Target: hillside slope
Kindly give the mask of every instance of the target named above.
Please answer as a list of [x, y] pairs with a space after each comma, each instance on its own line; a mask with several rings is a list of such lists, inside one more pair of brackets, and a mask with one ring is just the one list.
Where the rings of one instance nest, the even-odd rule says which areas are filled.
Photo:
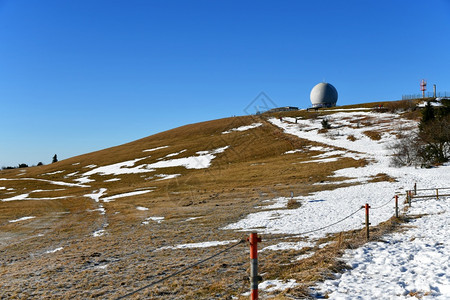
[[[402, 118], [399, 114], [374, 111], [370, 106], [317, 112], [303, 111], [272, 115], [236, 117], [183, 126], [123, 145], [72, 158], [45, 166], [4, 171], [0, 172], [0, 238], [2, 297], [88, 297], [114, 298], [144, 285], [218, 250], [220, 246], [244, 238], [243, 230], [257, 230], [277, 238], [265, 244], [280, 250], [267, 252], [267, 262], [295, 263], [296, 256], [325, 247], [327, 234], [360, 228], [361, 219], [354, 217], [343, 225], [308, 236], [298, 234], [320, 226], [323, 222], [341, 217], [367, 201], [376, 206], [416, 181], [428, 186], [435, 183], [432, 173], [403, 178], [405, 170], [388, 168], [385, 146], [394, 140], [398, 134], [415, 128], [417, 122]], [[225, 253], [220, 264], [206, 264], [169, 282], [145, 291], [140, 296], [165, 299], [170, 298], [223, 298], [240, 295], [248, 290], [247, 284], [240, 279], [247, 274], [247, 255], [244, 246]], [[267, 266], [263, 261], [262, 268], [271, 268], [270, 277], [296, 276], [281, 272], [281, 264]], [[371, 222], [375, 226], [392, 216], [392, 210], [382, 210]], [[332, 129], [323, 131], [320, 124], [324, 117], [330, 120]], [[286, 209], [291, 192], [297, 203]], [[293, 247], [287, 247], [279, 244], [281, 238]], [[212, 271], [218, 278], [210, 277]]]

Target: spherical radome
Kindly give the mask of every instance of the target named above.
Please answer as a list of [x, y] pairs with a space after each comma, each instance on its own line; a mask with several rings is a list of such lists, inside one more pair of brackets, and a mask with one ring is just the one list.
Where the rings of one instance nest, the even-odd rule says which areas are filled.
[[311, 102], [313, 107], [330, 107], [335, 106], [338, 98], [338, 94], [336, 88], [332, 85], [331, 84], [322, 82], [314, 86], [312, 90], [311, 91], [310, 96]]

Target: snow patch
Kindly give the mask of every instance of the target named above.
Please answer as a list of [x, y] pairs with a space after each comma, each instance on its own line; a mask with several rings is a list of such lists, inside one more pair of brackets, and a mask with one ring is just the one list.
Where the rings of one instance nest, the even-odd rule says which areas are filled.
[[104, 180], [104, 182], [110, 182], [119, 181], [122, 179], [118, 178], [111, 178], [113, 179]]
[[155, 180], [158, 181], [172, 179], [178, 177], [182, 175], [180, 174], [159, 174], [155, 175], [157, 177], [161, 177], [162, 178]]
[[144, 190], [140, 191], [137, 191], [124, 193], [111, 196], [100, 199], [104, 202], [108, 202], [112, 200], [120, 198], [133, 196], [143, 194], [154, 191], [152, 190]]
[[203, 153], [196, 156], [187, 157], [169, 160], [161, 161], [152, 164], [148, 164], [146, 168], [162, 168], [177, 167], [182, 166], [188, 169], [202, 169], [210, 167], [211, 161], [215, 158], [215, 154], [223, 153], [229, 146], [224, 147], [220, 148], [210, 151], [204, 151], [200, 153]]
[[164, 217], [149, 217], [145, 219], [146, 220], [142, 222], [142, 224], [147, 225], [149, 224], [149, 221], [154, 221], [158, 223], [161, 223], [164, 219]]
[[92, 236], [94, 237], [98, 237], [103, 236], [106, 232], [106, 230], [104, 229], [100, 229], [102, 230], [98, 230], [94, 232], [93, 232]]
[[311, 242], [300, 241], [298, 242], [283, 242], [273, 245], [264, 248], [260, 251], [272, 250], [274, 251], [283, 250], [300, 250], [303, 248], [308, 247], [312, 247], [315, 245]]
[[236, 132], [239, 131], [239, 132], [248, 130], [253, 129], [259, 127], [263, 125], [262, 123], [252, 123], [254, 124], [243, 126], [239, 126], [241, 127], [231, 129], [227, 131], [222, 132], [222, 134], [228, 134], [232, 132]]
[[144, 158], [139, 158], [132, 160], [117, 163], [109, 165], [96, 168], [83, 174], [85, 176], [89, 176], [94, 174], [107, 175], [133, 174], [140, 173], [151, 172], [155, 170], [147, 168], [145, 164], [133, 168], [136, 162], [137, 162], [145, 159], [149, 157], [142, 157]]
[[176, 249], [186, 249], [201, 248], [212, 247], [230, 244], [231, 243], [235, 243], [239, 241], [237, 240], [229, 240], [227, 241], [214, 241], [206, 242], [194, 243], [182, 244], [174, 246], [170, 246], [162, 247], [156, 250]]
[[168, 146], [160, 146], [162, 147], [158, 147], [150, 149], [143, 150], [143, 152], [151, 152], [166, 148], [170, 147]]
[[58, 248], [51, 250], [46, 251], [45, 254], [50, 254], [63, 250], [63, 247], [58, 247]]
[[92, 199], [96, 202], [99, 202], [100, 197], [104, 196], [103, 195], [107, 190], [106, 188], [102, 188], [98, 190], [97, 190], [90, 194], [85, 194], [84, 196]]
[[23, 217], [18, 219], [7, 221], [10, 223], [14, 223], [27, 220], [32, 219], [37, 217], [34, 216], [25, 216], [27, 217]]

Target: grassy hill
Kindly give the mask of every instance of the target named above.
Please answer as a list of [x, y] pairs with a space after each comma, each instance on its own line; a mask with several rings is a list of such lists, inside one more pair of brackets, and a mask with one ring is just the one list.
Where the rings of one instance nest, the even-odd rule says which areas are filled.
[[[366, 166], [370, 161], [357, 155], [352, 156], [332, 155], [333, 160], [326, 163], [316, 163], [310, 158], [332, 151], [341, 149], [288, 134], [271, 122], [270, 118], [299, 118], [313, 122], [344, 109], [368, 111], [374, 108], [381, 114], [410, 106], [412, 102], [385, 102], [324, 110], [287, 112], [268, 115], [235, 117], [188, 125], [157, 134], [123, 145], [75, 157], [49, 165], [0, 171], [0, 238], [2, 298], [84, 298], [95, 297], [113, 299], [217, 251], [217, 248], [174, 249], [169, 252], [159, 249], [179, 244], [224, 240], [230, 241], [242, 239], [246, 233], [221, 229], [268, 204], [264, 201], [281, 196], [289, 197], [291, 192], [296, 196], [358, 184], [334, 175], [337, 170]], [[247, 252], [242, 247], [226, 253], [219, 263], [208, 263], [165, 283], [143, 292], [140, 297], [168, 299], [227, 298], [240, 295], [249, 289], [242, 277], [248, 273]], [[269, 254], [266, 264], [276, 274], [282, 274], [280, 263], [290, 265], [289, 258], [295, 253], [286, 253], [280, 256]], [[385, 131], [378, 132], [371, 129], [365, 133], [367, 139], [378, 139]], [[369, 179], [375, 181], [389, 181], [394, 179], [384, 174], [378, 174]], [[357, 127], [375, 123], [375, 118], [358, 119]], [[417, 112], [410, 111], [403, 116], [409, 119], [417, 118]], [[287, 241], [298, 240], [302, 237], [286, 236]], [[317, 134], [328, 134], [326, 129]]]

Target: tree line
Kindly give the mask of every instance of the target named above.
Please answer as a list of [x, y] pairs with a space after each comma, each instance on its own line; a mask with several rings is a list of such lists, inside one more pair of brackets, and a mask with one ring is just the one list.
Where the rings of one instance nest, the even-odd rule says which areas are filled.
[[391, 161], [393, 166], [411, 166], [430, 167], [448, 162], [450, 159], [450, 99], [441, 99], [441, 106], [433, 106], [429, 100], [421, 112], [421, 119], [418, 128], [414, 133], [406, 135], [401, 135], [398, 141], [389, 147], [392, 152], [392, 159]]
[[[25, 163], [21, 163], [17, 165], [19, 166], [4, 166], [0, 169], [5, 170], [11, 169], [24, 168], [28, 168], [29, 166], [29, 165]], [[57, 154], [55, 154], [52, 159], [52, 163], [54, 163], [58, 162]], [[32, 167], [36, 166], [40, 166], [45, 165], [41, 162], [37, 162], [39, 163], [36, 165], [32, 165]]]

